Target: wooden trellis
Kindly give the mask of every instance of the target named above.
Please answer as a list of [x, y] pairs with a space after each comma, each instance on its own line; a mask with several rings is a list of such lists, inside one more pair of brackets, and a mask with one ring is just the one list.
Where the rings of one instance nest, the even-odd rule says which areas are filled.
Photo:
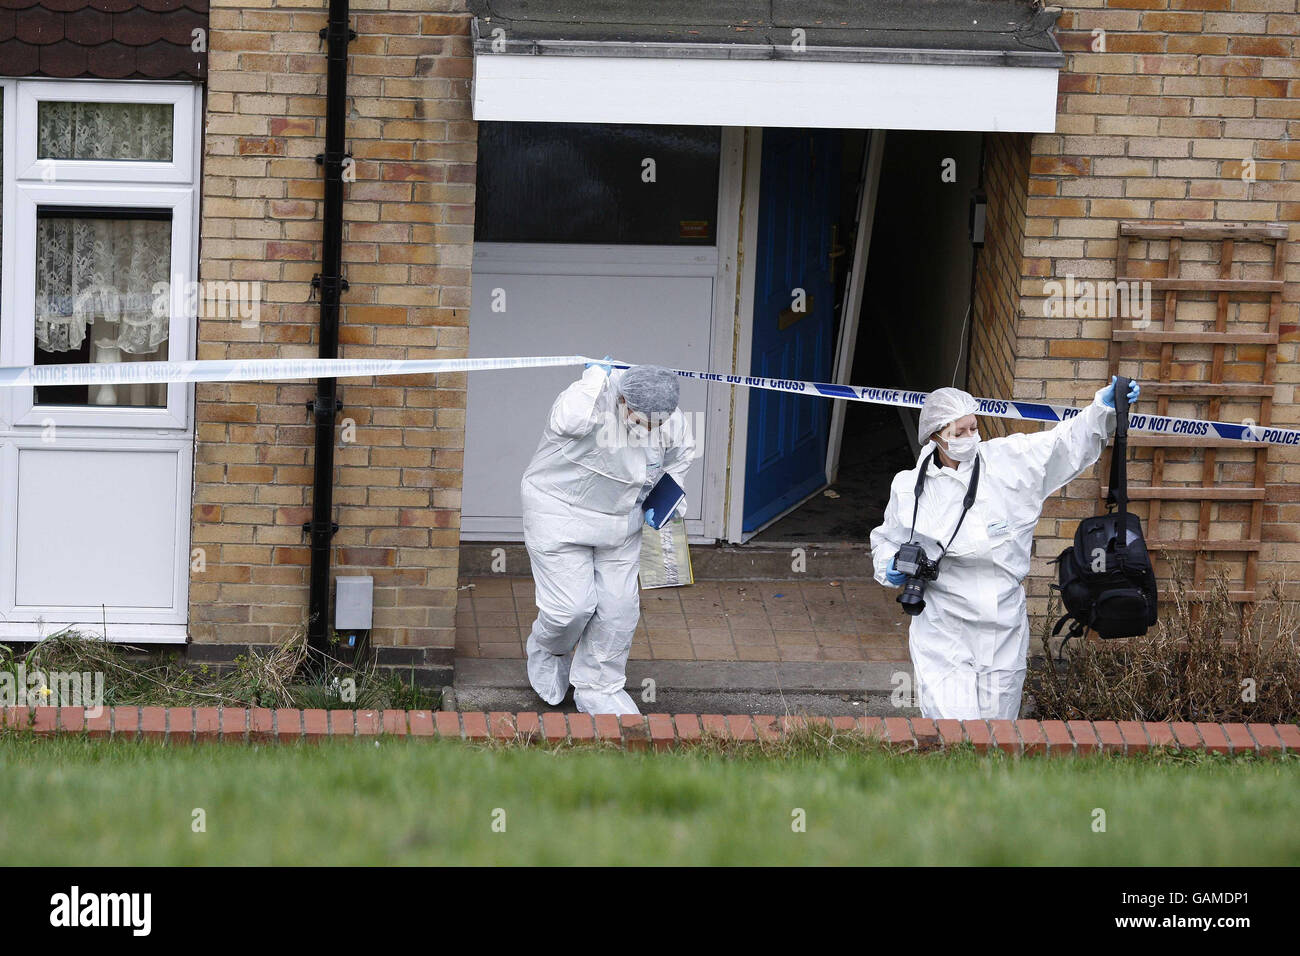
[[[1126, 374], [1143, 382], [1142, 407], [1167, 416], [1171, 401], [1196, 403], [1194, 411], [1179, 411], [1179, 416], [1224, 420], [1225, 404], [1258, 406], [1248, 417], [1263, 426], [1271, 421], [1288, 228], [1283, 224], [1170, 224], [1123, 222], [1119, 226], [1116, 283], [1151, 283], [1152, 299], [1163, 293], [1163, 316], [1140, 329], [1131, 315], [1111, 315], [1110, 373], [1117, 374], [1123, 360]], [[1150, 550], [1193, 553], [1194, 566], [1191, 596], [1205, 597], [1210, 557], [1243, 556], [1239, 586], [1228, 591], [1233, 602], [1255, 602], [1269, 445], [1216, 438], [1130, 433], [1129, 446], [1151, 448], [1149, 486], [1129, 488], [1129, 498], [1150, 503], [1144, 529]], [[1220, 243], [1217, 277], [1184, 277], [1183, 243]], [[1272, 244], [1271, 278], [1233, 278], [1252, 265], [1263, 273], [1269, 260], [1250, 262], [1235, 257], [1245, 243]], [[1248, 483], [1225, 480], [1220, 473], [1220, 449], [1247, 449], [1247, 460], [1239, 470], [1254, 475]], [[1179, 317], [1180, 293], [1185, 304], [1206, 293], [1215, 295], [1213, 329], [1208, 314], [1200, 318], [1200, 330], [1185, 327], [1199, 320]], [[1257, 382], [1247, 380], [1239, 352], [1250, 347], [1260, 366]], [[1191, 520], [1175, 513], [1183, 502], [1196, 505], [1196, 537], [1178, 533]], [[1267, 301], [1267, 319], [1251, 323], [1242, 320], [1243, 305], [1254, 302], [1259, 312]], [[1224, 507], [1248, 506], [1248, 516], [1218, 521]], [[1174, 354], [1177, 347], [1200, 347], [1202, 357], [1189, 359]], [[1163, 271], [1151, 251], [1167, 241], [1169, 247]], [[1143, 243], [1145, 259], [1130, 260], [1133, 242]], [[1197, 451], [1201, 454], [1199, 484], [1191, 476]], [[1228, 349], [1233, 349], [1232, 379], [1225, 378]], [[1224, 535], [1223, 528], [1236, 521], [1244, 533]], [[1171, 464], [1170, 455], [1186, 452], [1192, 459]], [[1230, 306], [1236, 305], [1236, 319], [1230, 322]], [[1207, 260], [1201, 257], [1196, 264], [1205, 271]], [[1109, 451], [1101, 473], [1108, 474]], [[1158, 360], [1158, 377], [1149, 373]]]

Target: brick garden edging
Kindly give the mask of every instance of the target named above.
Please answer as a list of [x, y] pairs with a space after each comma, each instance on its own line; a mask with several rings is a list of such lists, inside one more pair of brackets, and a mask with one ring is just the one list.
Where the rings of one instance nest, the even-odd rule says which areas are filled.
[[399, 736], [555, 743], [610, 742], [629, 750], [688, 746], [708, 736], [747, 742], [778, 740], [785, 733], [813, 725], [877, 736], [882, 742], [900, 751], [941, 749], [968, 743], [979, 752], [999, 749], [1012, 754], [1141, 753], [1160, 747], [1235, 754], [1250, 753], [1271, 755], [1300, 752], [1300, 726], [1293, 724], [1184, 722], [989, 720], [963, 721], [897, 717], [825, 717], [669, 714], [627, 716], [521, 712], [382, 711], [210, 708], [169, 708], [149, 706], [104, 708], [98, 716], [90, 717], [79, 707], [0, 708], [0, 726], [10, 730], [45, 735], [80, 733], [93, 738], [157, 739], [180, 744], [198, 741], [263, 742], [317, 741], [329, 737]]

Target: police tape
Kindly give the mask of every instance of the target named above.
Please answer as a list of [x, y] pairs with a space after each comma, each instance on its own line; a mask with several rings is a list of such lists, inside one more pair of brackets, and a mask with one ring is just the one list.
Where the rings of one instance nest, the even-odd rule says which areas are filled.
[[579, 365], [594, 361], [582, 356], [443, 359], [281, 359], [209, 360], [0, 367], [0, 388], [117, 385], [171, 383], [213, 383], [430, 374]]
[[[212, 383], [431, 374], [570, 366], [601, 362], [624, 370], [630, 363], [570, 355], [491, 358], [440, 359], [283, 359], [214, 360], [0, 367], [0, 388], [175, 383]], [[676, 369], [672, 369], [680, 378], [815, 397], [920, 409], [927, 392]], [[1295, 447], [1300, 445], [1300, 429], [1163, 416], [1130, 411], [1129, 429], [1133, 432], [1178, 436], [1195, 445], [1199, 439]], [[1063, 422], [1080, 414], [1082, 408], [1017, 400], [977, 398], [979, 415], [1043, 423]]]
[[[1129, 431], [1177, 436], [1189, 439], [1188, 444], [1196, 444], [1196, 439], [1221, 439], [1231, 442], [1293, 446], [1300, 446], [1300, 429], [1261, 426], [1251, 422], [1236, 423], [1190, 419], [1129, 411]], [[672, 369], [678, 376], [699, 380], [813, 396], [919, 409], [924, 403], [926, 392], [701, 372]], [[1077, 416], [1083, 408], [1017, 400], [974, 398], [979, 407], [977, 414], [992, 417], [1047, 423], [1061, 422]], [[624, 363], [614, 363], [620, 368], [629, 367]]]

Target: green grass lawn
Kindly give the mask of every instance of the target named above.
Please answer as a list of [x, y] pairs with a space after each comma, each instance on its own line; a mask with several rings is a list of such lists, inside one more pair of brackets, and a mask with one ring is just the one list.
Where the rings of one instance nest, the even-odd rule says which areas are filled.
[[[1300, 762], [1210, 758], [1013, 759], [964, 753], [893, 756], [861, 748], [796, 747], [781, 757], [714, 752], [659, 754], [489, 747], [430, 741], [337, 741], [316, 745], [166, 747], [158, 744], [0, 737], [0, 860], [12, 865], [155, 864], [1082, 864], [1300, 864]], [[1106, 833], [1093, 832], [1094, 808], [1106, 813]], [[206, 833], [191, 829], [196, 808], [206, 815]], [[806, 832], [793, 832], [796, 808], [805, 814]]]

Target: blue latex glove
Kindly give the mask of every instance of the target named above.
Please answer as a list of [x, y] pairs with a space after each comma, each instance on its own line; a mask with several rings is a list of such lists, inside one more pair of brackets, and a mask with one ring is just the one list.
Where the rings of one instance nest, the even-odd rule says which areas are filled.
[[652, 507], [644, 512], [645, 518], [645, 523], [649, 526], [653, 528], [655, 523], [655, 512]]
[[906, 576], [903, 572], [896, 570], [896, 555], [891, 561], [890, 567], [886, 572], [886, 578], [889, 584], [895, 586], [900, 586], [906, 581]]
[[605, 355], [603, 362], [594, 362], [586, 363], [585, 369], [588, 369], [594, 366], [603, 369], [606, 375], [609, 375], [612, 370], [612, 365], [608, 364], [611, 360], [611, 356]]
[[[1110, 383], [1103, 391], [1101, 395], [1101, 399], [1104, 404], [1112, 409], [1115, 408], [1115, 388], [1117, 381], [1117, 376], [1112, 376]], [[1140, 387], [1136, 381], [1131, 381], [1128, 396], [1128, 402], [1130, 406], [1136, 403], [1140, 395]]]

